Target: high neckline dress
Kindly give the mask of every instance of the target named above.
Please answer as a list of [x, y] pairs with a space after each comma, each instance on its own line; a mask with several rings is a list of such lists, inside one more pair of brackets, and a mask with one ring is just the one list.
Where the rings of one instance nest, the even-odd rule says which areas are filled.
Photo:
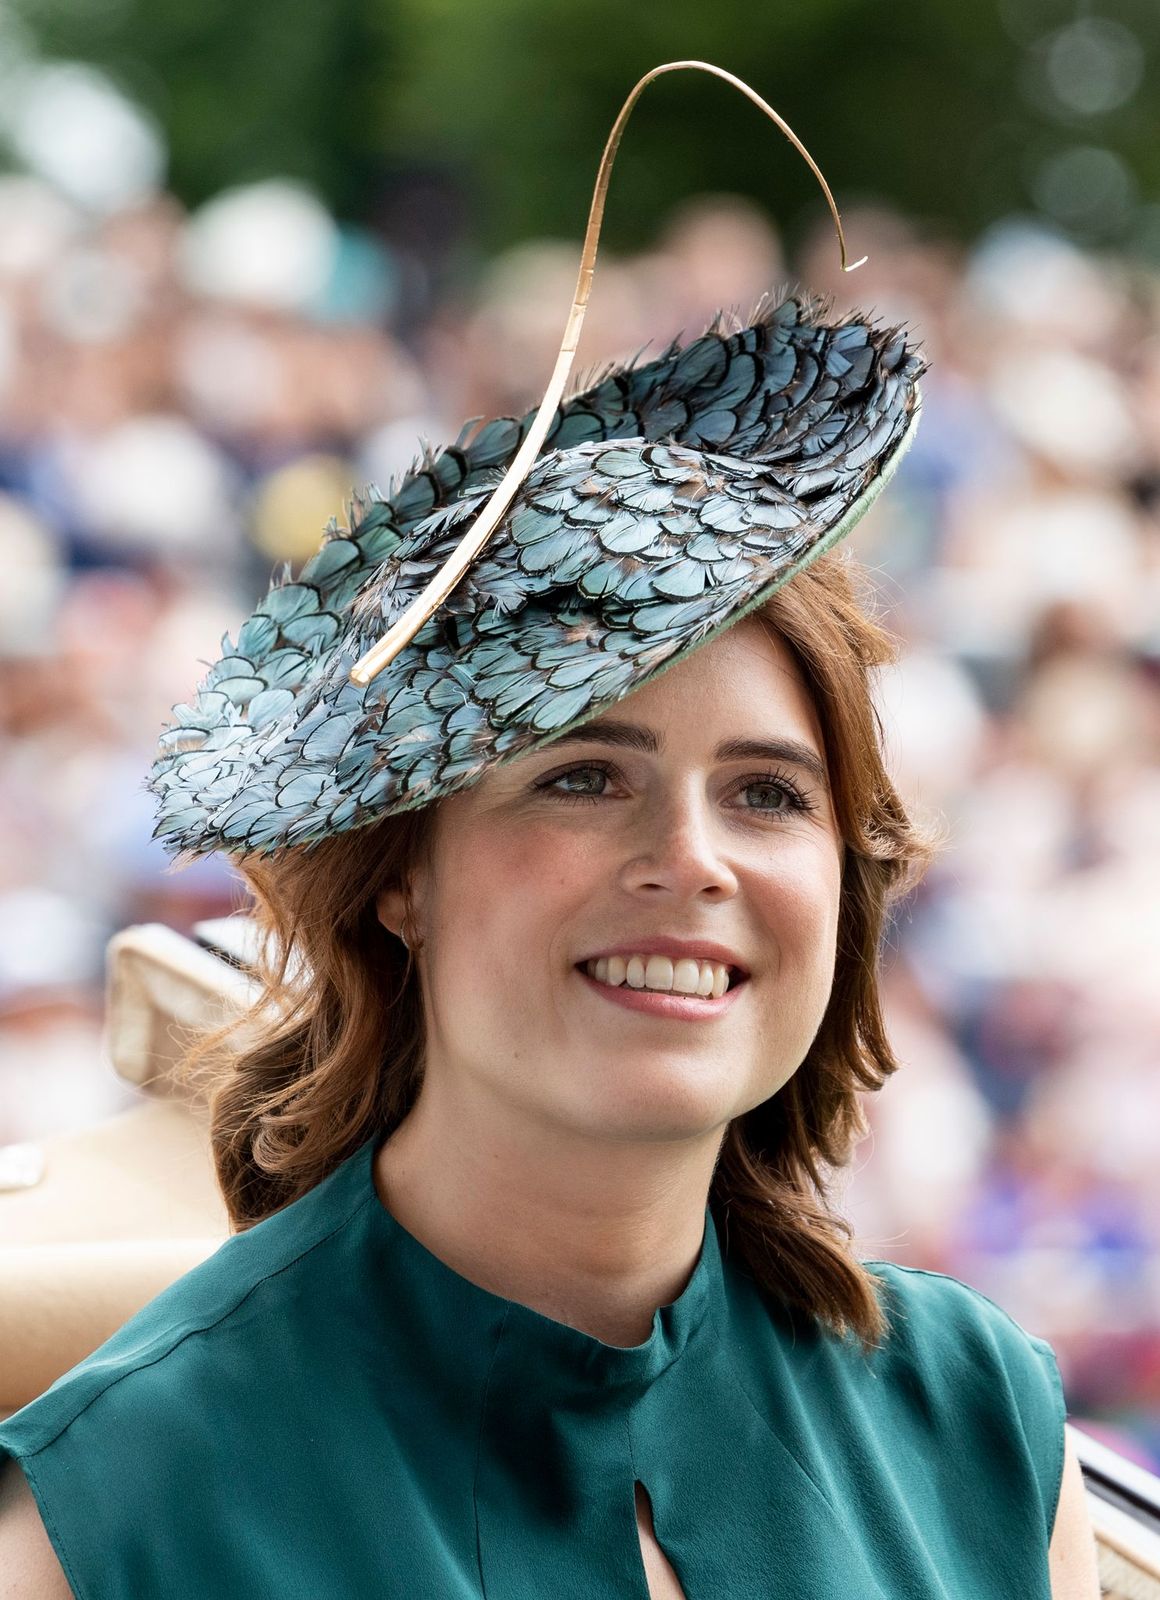
[[731, 1259], [710, 1206], [698, 1261], [683, 1293], [655, 1312], [650, 1336], [638, 1346], [617, 1347], [477, 1286], [434, 1255], [384, 1208], [373, 1183], [381, 1134], [367, 1141], [307, 1195], [224, 1245], [155, 1298], [97, 1350], [0, 1425], [0, 1450], [19, 1459], [77, 1600], [544, 1600], [648, 1599], [635, 1513], [635, 1481], [648, 1489], [656, 1535], [689, 1600], [1050, 1600], [1047, 1552], [1063, 1468], [1065, 1401], [1054, 1352], [986, 1297], [953, 1277], [867, 1259], [882, 1287], [892, 1332], [872, 1355], [787, 1311]]

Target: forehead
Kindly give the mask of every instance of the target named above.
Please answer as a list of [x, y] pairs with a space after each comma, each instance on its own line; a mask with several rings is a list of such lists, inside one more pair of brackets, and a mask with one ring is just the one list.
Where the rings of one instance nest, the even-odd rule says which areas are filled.
[[794, 731], [800, 736], [821, 739], [817, 711], [798, 662], [786, 641], [757, 617], [749, 615], [636, 690], [587, 725], [596, 729], [604, 718], [617, 718], [621, 708], [630, 708], [634, 719], [670, 718], [684, 709], [715, 725], [728, 721], [757, 719], [767, 724], [782, 724], [780, 731]]

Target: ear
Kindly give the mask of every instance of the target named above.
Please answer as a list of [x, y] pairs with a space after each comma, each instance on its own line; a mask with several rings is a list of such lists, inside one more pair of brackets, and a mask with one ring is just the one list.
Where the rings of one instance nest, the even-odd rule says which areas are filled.
[[393, 887], [380, 892], [375, 901], [377, 919], [388, 931], [398, 936], [403, 923], [406, 910], [406, 900], [402, 887]]

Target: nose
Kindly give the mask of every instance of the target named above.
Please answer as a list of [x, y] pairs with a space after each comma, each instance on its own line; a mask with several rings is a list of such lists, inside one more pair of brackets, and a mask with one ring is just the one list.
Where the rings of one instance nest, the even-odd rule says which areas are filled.
[[674, 786], [637, 814], [629, 855], [621, 870], [622, 886], [630, 892], [660, 892], [680, 898], [703, 896], [716, 900], [728, 898], [737, 892], [738, 880], [728, 860], [724, 831], [700, 785], [692, 777], [684, 787]]

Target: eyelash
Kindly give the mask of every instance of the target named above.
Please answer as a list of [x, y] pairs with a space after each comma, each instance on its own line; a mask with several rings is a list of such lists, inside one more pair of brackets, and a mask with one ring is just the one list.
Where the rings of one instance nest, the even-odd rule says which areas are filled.
[[[752, 787], [773, 787], [781, 792], [787, 802], [784, 806], [763, 811], [768, 816], [778, 816], [785, 812], [807, 813], [816, 810], [815, 805], [789, 776], [779, 770], [746, 778], [737, 787], [740, 792]], [[570, 793], [553, 788], [555, 784], [578, 773], [597, 771], [608, 777], [618, 776], [617, 769], [609, 763], [590, 762], [574, 766], [540, 781], [534, 787], [538, 790], [549, 793], [566, 803], [596, 803], [607, 797], [603, 795]], [[756, 808], [754, 814], [761, 815], [764, 808]]]

